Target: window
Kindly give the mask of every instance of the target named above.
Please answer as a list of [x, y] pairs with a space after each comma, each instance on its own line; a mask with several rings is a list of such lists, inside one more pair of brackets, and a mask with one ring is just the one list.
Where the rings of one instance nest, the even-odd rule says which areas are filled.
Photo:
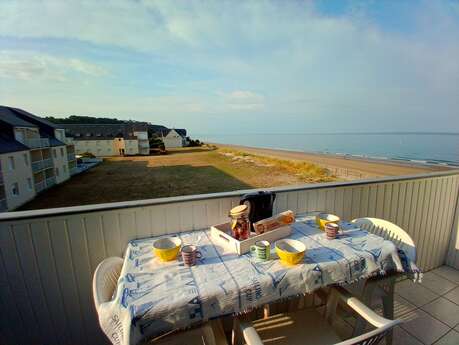
[[11, 190], [12, 195], [15, 196], [19, 196], [19, 188], [18, 183], [13, 183]]
[[58, 176], [59, 176], [59, 169], [57, 168], [55, 168], [55, 175]]
[[53, 149], [53, 154], [54, 158], [57, 158], [57, 153], [56, 149]]
[[28, 166], [29, 164], [28, 154], [26, 153], [23, 154], [25, 165]]
[[15, 169], [15, 163], [14, 158], [15, 157], [12, 156], [8, 157], [8, 162], [9, 170], [11, 170], [11, 171]]
[[64, 157], [64, 148], [60, 148], [61, 157]]
[[28, 188], [30, 191], [33, 189], [32, 184], [32, 180], [31, 178], [27, 178]]

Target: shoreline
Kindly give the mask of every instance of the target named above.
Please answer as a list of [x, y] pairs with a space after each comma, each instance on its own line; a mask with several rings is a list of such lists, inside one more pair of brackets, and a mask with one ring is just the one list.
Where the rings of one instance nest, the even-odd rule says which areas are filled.
[[374, 177], [391, 176], [407, 175], [419, 173], [454, 170], [454, 166], [428, 164], [410, 161], [387, 159], [380, 159], [368, 157], [359, 157], [348, 155], [317, 153], [299, 151], [283, 149], [264, 148], [230, 144], [210, 143], [221, 148], [243, 151], [248, 153], [282, 159], [305, 161], [316, 164], [328, 169], [337, 176], [343, 178], [348, 179]]

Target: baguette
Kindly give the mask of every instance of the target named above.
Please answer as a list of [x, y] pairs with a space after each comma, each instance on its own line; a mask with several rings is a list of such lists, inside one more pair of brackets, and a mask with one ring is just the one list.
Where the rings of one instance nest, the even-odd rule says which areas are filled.
[[253, 224], [253, 227], [257, 235], [258, 234], [262, 234], [290, 224], [294, 223], [295, 219], [295, 215], [294, 215], [293, 211], [288, 210], [269, 218], [261, 220]]

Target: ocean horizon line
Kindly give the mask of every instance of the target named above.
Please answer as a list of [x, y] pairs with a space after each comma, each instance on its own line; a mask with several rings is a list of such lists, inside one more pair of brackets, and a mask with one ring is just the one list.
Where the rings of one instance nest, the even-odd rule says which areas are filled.
[[193, 136], [214, 136], [218, 135], [227, 136], [256, 135], [446, 135], [459, 136], [459, 132], [435, 132], [421, 131], [417, 132], [411, 131], [393, 131], [389, 132], [270, 132], [258, 133], [254, 132], [242, 133], [241, 132], [235, 133], [194, 133]]

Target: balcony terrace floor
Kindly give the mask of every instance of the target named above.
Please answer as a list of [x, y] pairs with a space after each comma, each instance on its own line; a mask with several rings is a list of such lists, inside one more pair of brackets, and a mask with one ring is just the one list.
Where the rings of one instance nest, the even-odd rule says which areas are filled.
[[[443, 266], [425, 273], [421, 283], [415, 283], [407, 279], [401, 281], [396, 284], [394, 300], [394, 317], [402, 320], [403, 323], [394, 330], [393, 345], [428, 345], [432, 344], [439, 345], [459, 344], [459, 270], [447, 266]], [[353, 317], [348, 317], [343, 324], [339, 326], [341, 334], [350, 337], [355, 320]], [[373, 307], [378, 313], [382, 314], [382, 307], [375, 299]]]

